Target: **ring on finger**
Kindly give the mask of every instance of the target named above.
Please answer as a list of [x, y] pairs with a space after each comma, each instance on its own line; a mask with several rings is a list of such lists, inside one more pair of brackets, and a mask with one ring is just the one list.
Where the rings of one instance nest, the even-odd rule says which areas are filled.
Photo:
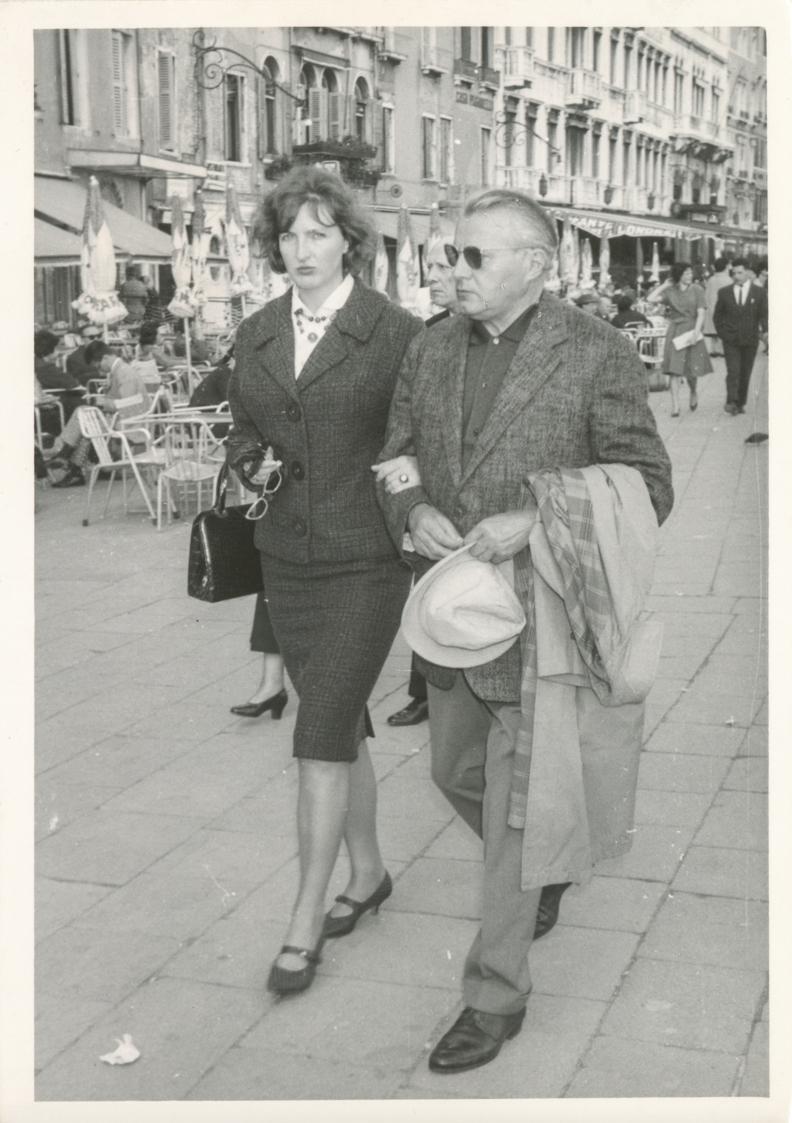
[[399, 482], [403, 483], [407, 483], [409, 479], [408, 475], [406, 473], [402, 473], [399, 477]]

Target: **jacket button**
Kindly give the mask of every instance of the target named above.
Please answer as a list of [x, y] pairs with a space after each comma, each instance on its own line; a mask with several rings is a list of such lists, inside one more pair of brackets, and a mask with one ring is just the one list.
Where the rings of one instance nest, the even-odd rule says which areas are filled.
[[292, 478], [298, 481], [304, 479], [304, 469], [302, 464], [298, 461], [292, 462], [290, 470]]
[[297, 421], [300, 420], [301, 414], [300, 406], [292, 402], [288, 407], [286, 412], [289, 419], [293, 421]]
[[304, 537], [307, 532], [307, 528], [305, 522], [299, 518], [294, 520], [293, 525], [294, 533], [299, 537]]

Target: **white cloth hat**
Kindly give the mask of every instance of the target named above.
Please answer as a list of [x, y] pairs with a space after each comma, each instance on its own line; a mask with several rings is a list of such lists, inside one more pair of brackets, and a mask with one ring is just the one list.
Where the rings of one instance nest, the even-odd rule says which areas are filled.
[[527, 622], [524, 613], [506, 572], [514, 574], [511, 561], [499, 566], [473, 558], [468, 553], [470, 546], [465, 546], [436, 563], [415, 585], [402, 613], [402, 629], [408, 643], [418, 655], [441, 666], [459, 668], [478, 666], [498, 657], [511, 647]]

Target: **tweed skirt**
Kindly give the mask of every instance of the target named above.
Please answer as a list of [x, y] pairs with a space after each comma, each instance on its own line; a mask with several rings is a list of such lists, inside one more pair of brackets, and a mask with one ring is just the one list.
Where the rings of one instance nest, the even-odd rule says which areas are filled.
[[410, 569], [396, 557], [363, 562], [294, 564], [262, 554], [262, 570], [273, 629], [299, 702], [294, 734], [293, 756], [304, 759], [346, 762], [356, 761], [360, 743], [371, 730], [366, 704], [396, 635], [412, 577]]

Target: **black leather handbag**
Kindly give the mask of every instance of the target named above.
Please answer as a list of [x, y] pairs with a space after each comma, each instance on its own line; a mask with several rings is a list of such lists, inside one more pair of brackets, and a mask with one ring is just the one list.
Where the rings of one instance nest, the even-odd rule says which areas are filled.
[[245, 517], [250, 505], [225, 507], [228, 478], [228, 465], [224, 464], [216, 479], [213, 507], [198, 514], [193, 521], [190, 540], [188, 570], [188, 595], [207, 602], [217, 602], [262, 592], [264, 587], [261, 571], [259, 551], [254, 544], [255, 522]]

